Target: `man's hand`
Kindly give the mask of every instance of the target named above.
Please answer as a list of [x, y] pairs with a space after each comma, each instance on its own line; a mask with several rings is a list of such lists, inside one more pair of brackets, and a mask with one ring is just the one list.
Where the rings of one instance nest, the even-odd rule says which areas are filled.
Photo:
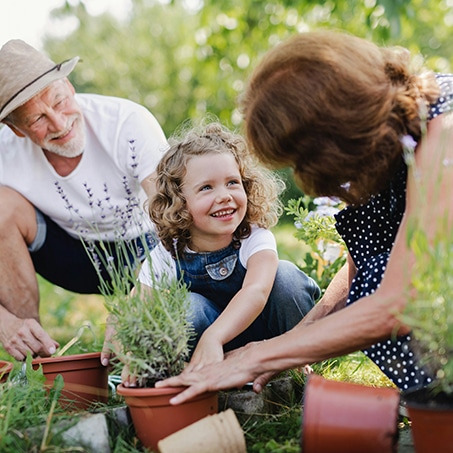
[[0, 323], [0, 340], [6, 350], [11, 356], [20, 361], [24, 360], [29, 352], [34, 357], [38, 356], [43, 357], [47, 357], [53, 355], [60, 344], [53, 340], [35, 319], [20, 319], [11, 314], [4, 317], [2, 313], [2, 320]]

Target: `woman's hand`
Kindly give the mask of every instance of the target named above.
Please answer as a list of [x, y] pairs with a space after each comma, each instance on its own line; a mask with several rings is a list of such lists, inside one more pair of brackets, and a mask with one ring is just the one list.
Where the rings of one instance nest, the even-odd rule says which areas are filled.
[[130, 373], [130, 369], [127, 363], [125, 363], [122, 369], [121, 374], [121, 381], [125, 388], [126, 387], [136, 387], [137, 385], [137, 381], [136, 376]]
[[253, 347], [263, 342], [250, 343], [250, 344], [226, 354], [224, 360], [219, 363], [212, 363], [195, 370], [185, 369], [180, 375], [163, 380], [156, 383], [156, 388], [185, 386], [187, 388], [170, 400], [171, 404], [180, 404], [198, 395], [206, 392], [232, 388], [241, 388], [247, 383], [256, 380], [254, 383], [254, 390], [258, 392], [264, 387], [274, 374], [273, 372], [262, 374], [255, 371], [256, 366], [253, 360]]

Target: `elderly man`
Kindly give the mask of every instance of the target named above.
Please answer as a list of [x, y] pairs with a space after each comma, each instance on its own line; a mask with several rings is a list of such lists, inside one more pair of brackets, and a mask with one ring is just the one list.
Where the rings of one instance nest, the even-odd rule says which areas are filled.
[[77, 63], [78, 57], [57, 64], [21, 40], [10, 40], [0, 50], [0, 121], [5, 124], [0, 130], [0, 271], [3, 280], [0, 289], [0, 340], [7, 352], [18, 360], [23, 360], [27, 354], [46, 356], [53, 354], [59, 345], [40, 325], [37, 273], [56, 285], [78, 293], [100, 293], [98, 272], [84, 248], [88, 242], [102, 240], [104, 244], [125, 241], [139, 249], [144, 245], [141, 240], [152, 228], [142, 210], [143, 203], [152, 187], [152, 175], [167, 144], [164, 133], [153, 115], [143, 107], [127, 100], [91, 94], [77, 94], [67, 77]]

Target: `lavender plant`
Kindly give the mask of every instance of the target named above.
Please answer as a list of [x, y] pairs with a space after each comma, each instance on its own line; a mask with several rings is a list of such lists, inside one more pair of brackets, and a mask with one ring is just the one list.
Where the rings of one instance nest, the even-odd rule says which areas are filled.
[[153, 287], [143, 288], [137, 278], [137, 273], [140, 262], [146, 258], [151, 261], [149, 245], [156, 241], [152, 233], [146, 232], [141, 234], [138, 241], [131, 242], [124, 240], [123, 232], [119, 230], [120, 237], [117, 241], [111, 242], [84, 240], [85, 247], [93, 264], [97, 270], [100, 282], [100, 289], [109, 317], [109, 322], [114, 328], [114, 334], [110, 346], [115, 353], [114, 372], [120, 374], [124, 366], [128, 367], [129, 373], [135, 377], [139, 387], [152, 387], [156, 381], [181, 373], [189, 355], [189, 344], [194, 334], [189, 318], [189, 305], [188, 288], [180, 281], [163, 277], [158, 280], [152, 275]]
[[[135, 377], [139, 387], [152, 387], [156, 381], [181, 373], [189, 355], [189, 345], [194, 333], [189, 318], [189, 305], [188, 290], [182, 282], [164, 277], [158, 280], [152, 276], [153, 286], [144, 288], [137, 278], [138, 264], [145, 258], [151, 260], [149, 246], [136, 247], [123, 240], [107, 244], [102, 241], [85, 243], [86, 250], [98, 272], [100, 283], [100, 289], [109, 317], [109, 323], [115, 328], [110, 347], [115, 353], [114, 372], [119, 374], [126, 365], [130, 374]], [[144, 233], [140, 238], [139, 243], [148, 245], [150, 233]], [[107, 277], [102, 270], [102, 266], [107, 270]], [[112, 246], [115, 250], [112, 256]]]
[[77, 232], [83, 243], [92, 263], [97, 271], [100, 283], [100, 289], [110, 320], [115, 329], [111, 346], [115, 353], [114, 372], [120, 373], [124, 365], [128, 367], [130, 374], [136, 377], [137, 384], [142, 387], [151, 387], [156, 381], [181, 373], [189, 354], [189, 345], [193, 335], [193, 330], [189, 319], [189, 307], [188, 290], [182, 282], [165, 278], [153, 279], [153, 288], [142, 288], [137, 278], [137, 272], [141, 262], [146, 258], [150, 259], [150, 248], [156, 241], [152, 232], [151, 221], [143, 209], [132, 184], [140, 185], [135, 175], [136, 157], [134, 141], [129, 143], [129, 161], [131, 178], [123, 177], [124, 199], [117, 205], [113, 203], [107, 185], [94, 189], [85, 184], [87, 203], [92, 213], [91, 218], [105, 219], [110, 225], [109, 232], [113, 229], [114, 233], [106, 235], [98, 226], [75, 209], [69, 197], [60, 185], [55, 185], [70, 215], [73, 227]]
[[[431, 206], [427, 203], [422, 203], [426, 196], [426, 189], [421, 183], [415, 161], [414, 152], [416, 144], [410, 136], [405, 136], [402, 140], [406, 162], [413, 176], [422, 206], [413, 217], [409, 219], [407, 231], [407, 244], [414, 256], [414, 263], [411, 271], [409, 288], [407, 290], [407, 303], [401, 318], [402, 322], [411, 327], [411, 334], [414, 344], [414, 348], [422, 366], [426, 368], [435, 379], [430, 387], [434, 393], [443, 392], [448, 395], [453, 395], [453, 232], [448, 223], [448, 212], [434, 227], [434, 235], [429, 237], [426, 230], [422, 228], [420, 221], [422, 217], [433, 218], [429, 213]], [[449, 166], [444, 158], [443, 167]], [[433, 190], [441, 190], [438, 186]]]
[[[144, 289], [135, 278], [135, 273], [128, 268], [124, 268], [120, 271], [115, 271], [112, 276], [113, 288], [107, 282], [102, 292], [104, 296], [107, 309], [110, 314], [110, 322], [114, 325], [115, 332], [111, 346], [115, 351], [118, 360], [115, 364], [115, 369], [119, 374], [125, 364], [128, 368], [129, 373], [136, 377], [138, 387], [152, 387], [156, 381], [179, 374], [183, 370], [189, 354], [189, 344], [193, 336], [193, 330], [188, 318], [189, 301], [187, 288], [183, 283], [176, 280], [170, 280], [165, 277], [158, 281], [154, 280], [153, 287]], [[126, 290], [134, 284], [134, 290], [127, 294]]]
[[415, 260], [411, 280], [411, 291], [408, 291], [408, 301], [401, 320], [412, 329], [411, 335], [413, 339], [416, 352], [422, 365], [436, 378], [431, 387], [436, 391], [442, 391], [447, 394], [453, 395], [453, 249], [452, 232], [447, 232], [445, 224], [439, 228], [433, 240], [429, 241], [425, 233], [413, 222], [409, 227], [408, 236], [408, 244], [414, 252]]

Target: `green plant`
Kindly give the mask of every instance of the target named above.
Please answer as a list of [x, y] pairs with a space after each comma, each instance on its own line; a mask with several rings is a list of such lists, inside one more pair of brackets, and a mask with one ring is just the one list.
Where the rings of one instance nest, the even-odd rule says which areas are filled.
[[407, 304], [402, 317], [403, 322], [411, 327], [416, 351], [421, 363], [436, 379], [432, 386], [448, 394], [453, 394], [453, 248], [452, 233], [447, 228], [445, 223], [440, 226], [433, 240], [429, 241], [425, 232], [412, 223], [408, 230], [408, 244], [415, 256], [415, 262], [411, 278], [411, 286], [413, 290], [409, 291]]
[[[435, 222], [430, 222], [430, 231], [425, 227], [426, 219], [437, 219], [431, 212], [432, 206], [426, 201], [428, 190], [422, 183], [413, 152], [416, 144], [410, 136], [405, 136], [402, 140], [405, 156], [422, 207], [408, 219], [407, 234], [407, 246], [414, 256], [407, 291], [407, 303], [401, 317], [402, 322], [411, 328], [414, 350], [421, 364], [435, 379], [429, 386], [433, 393], [443, 392], [448, 395], [453, 395], [453, 232], [449, 222], [449, 212]], [[435, 183], [434, 196], [439, 195], [440, 185]], [[442, 172], [449, 161], [443, 159], [440, 171]]]
[[335, 221], [333, 214], [337, 212], [341, 206], [340, 202], [326, 197], [314, 198], [314, 199], [306, 195], [297, 199], [290, 199], [285, 209], [287, 215], [293, 216], [296, 231], [294, 235], [297, 239], [305, 244], [309, 250], [305, 257], [302, 269], [309, 275], [316, 280], [322, 290], [326, 289], [332, 278], [344, 264], [346, 259], [346, 250], [345, 245], [335, 228]]
[[295, 404], [284, 408], [279, 414], [261, 416], [255, 415], [243, 423], [243, 427], [249, 452], [264, 453], [270, 452], [277, 453], [296, 453], [300, 451], [301, 421], [301, 412], [300, 404]]
[[[74, 218], [75, 227], [99, 278], [99, 287], [109, 319], [109, 324], [115, 329], [110, 346], [115, 353], [114, 370], [120, 373], [125, 365], [140, 387], [152, 387], [156, 381], [181, 373], [189, 354], [189, 343], [193, 335], [190, 321], [188, 320], [189, 308], [188, 290], [181, 281], [163, 277], [158, 279], [152, 275], [152, 288], [142, 286], [137, 277], [137, 271], [145, 258], [151, 261], [149, 246], [155, 242], [155, 237], [148, 231], [151, 227], [149, 216], [140, 207], [140, 203], [128, 181], [124, 177], [123, 182], [125, 206], [113, 206], [107, 186], [104, 188], [103, 199], [96, 198], [91, 187], [85, 185], [87, 200], [90, 206], [97, 206], [108, 212], [113, 212], [113, 239], [105, 240], [104, 234], [97, 225], [79, 215], [63, 189], [59, 188], [60, 195]], [[132, 160], [137, 159], [133, 141], [129, 144]], [[130, 239], [130, 232], [140, 232], [138, 237]]]
[[[45, 379], [41, 367], [36, 370], [33, 369], [31, 356], [29, 356], [24, 364], [16, 363], [6, 382], [0, 385], [0, 451], [4, 453], [12, 453], [30, 451], [39, 451], [58, 452], [69, 451], [62, 447], [61, 435], [51, 432], [51, 427], [55, 421], [68, 417], [57, 403], [63, 387], [63, 379], [59, 375], [55, 380], [52, 388], [49, 393], [44, 386]], [[36, 449], [39, 444], [41, 449]], [[39, 426], [43, 429], [35, 429]]]
[[[193, 330], [189, 318], [189, 306], [188, 289], [181, 281], [164, 277], [158, 280], [153, 277], [153, 288], [144, 288], [138, 280], [132, 263], [137, 262], [136, 252], [132, 250], [122, 241], [115, 245], [119, 262], [117, 266], [107, 265], [109, 279], [101, 278], [101, 292], [104, 298], [110, 321], [114, 327], [112, 346], [118, 360], [115, 364], [115, 371], [120, 373], [125, 364], [131, 376], [135, 377], [139, 387], [151, 387], [159, 380], [179, 374], [183, 369], [189, 355], [189, 344], [193, 337]], [[144, 251], [146, 257], [151, 260], [149, 249]], [[97, 257], [106, 256], [109, 261], [109, 253], [102, 255], [98, 254]]]

